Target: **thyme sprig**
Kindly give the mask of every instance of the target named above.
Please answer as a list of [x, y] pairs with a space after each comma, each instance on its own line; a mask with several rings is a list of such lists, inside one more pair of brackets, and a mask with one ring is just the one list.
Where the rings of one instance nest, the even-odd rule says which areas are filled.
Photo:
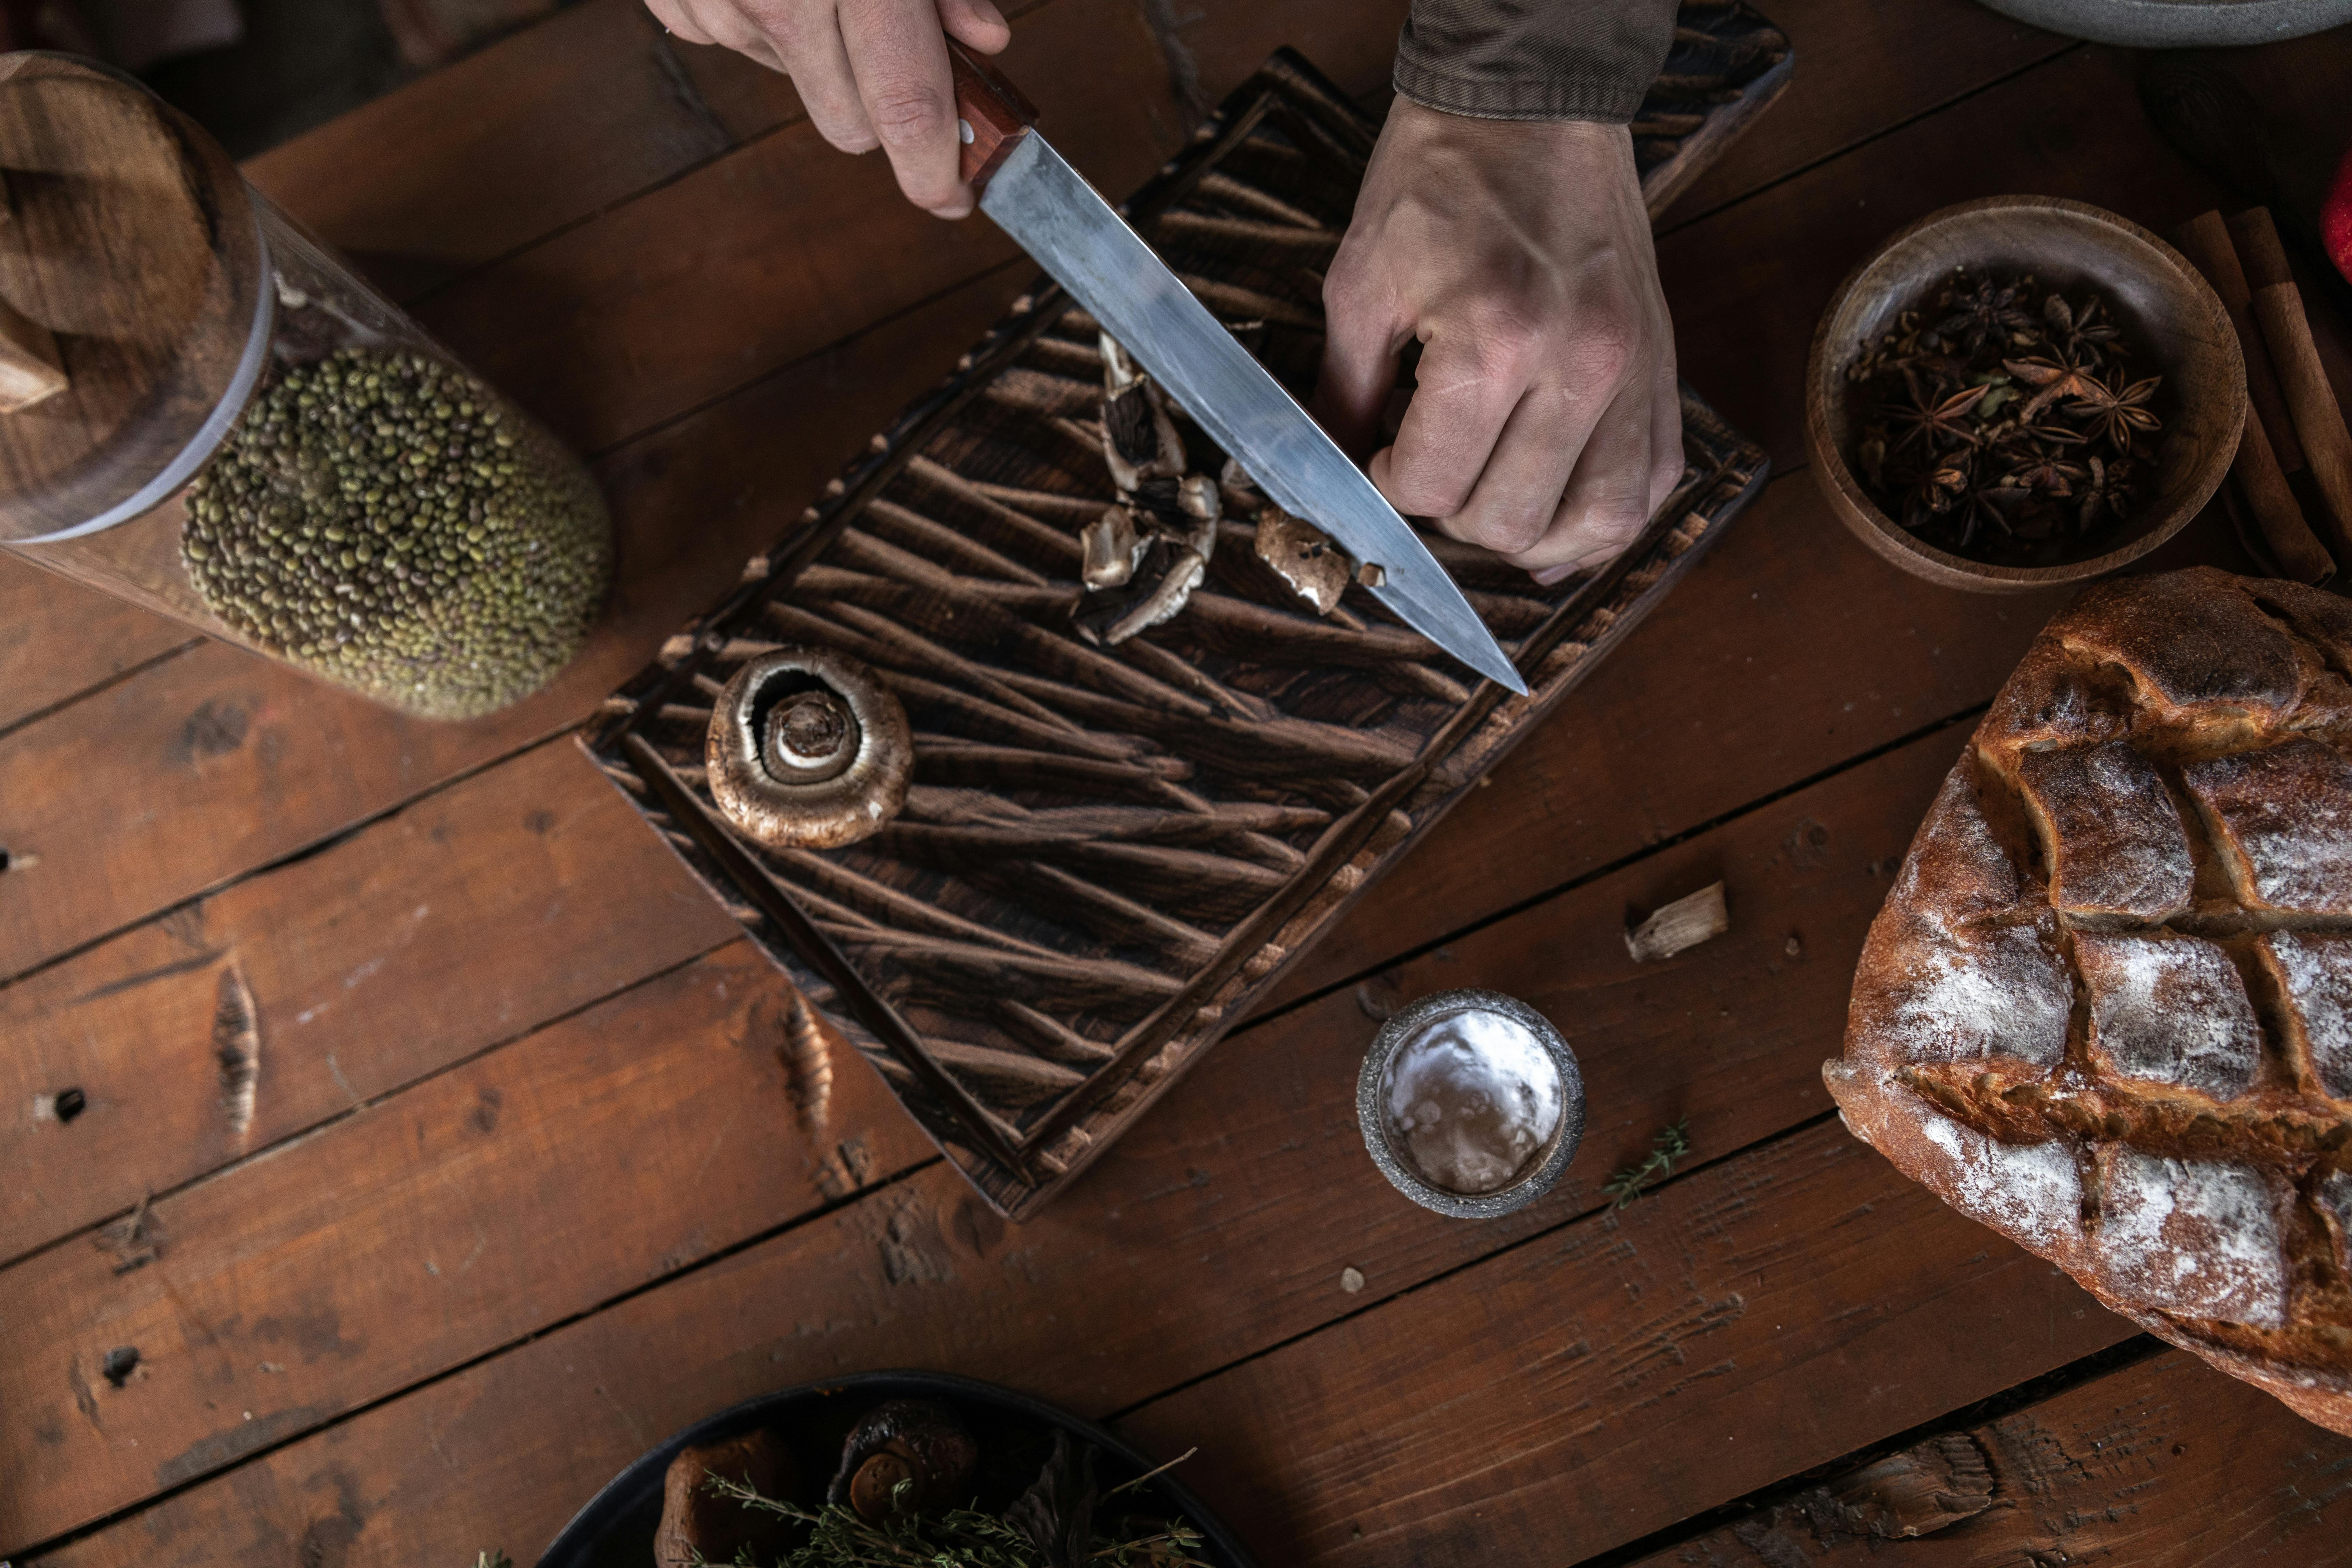
[[1671, 1173], [1675, 1162], [1689, 1153], [1691, 1146], [1687, 1135], [1688, 1118], [1686, 1114], [1675, 1124], [1661, 1130], [1654, 1138], [1651, 1152], [1640, 1164], [1619, 1169], [1604, 1184], [1604, 1191], [1616, 1198], [1613, 1208], [1621, 1210], [1630, 1205], [1654, 1183]]
[[[778, 1559], [778, 1568], [1066, 1568], [1005, 1518], [971, 1509], [958, 1509], [933, 1519], [895, 1508], [878, 1521], [867, 1521], [847, 1507], [829, 1504], [814, 1510], [767, 1497], [744, 1483], [713, 1475], [707, 1483], [713, 1493], [807, 1526], [808, 1540]], [[1208, 1568], [1208, 1559], [1198, 1552], [1204, 1538], [1181, 1521], [1165, 1521], [1153, 1528], [1125, 1520], [1112, 1541], [1097, 1536], [1078, 1562], [1105, 1568]]]

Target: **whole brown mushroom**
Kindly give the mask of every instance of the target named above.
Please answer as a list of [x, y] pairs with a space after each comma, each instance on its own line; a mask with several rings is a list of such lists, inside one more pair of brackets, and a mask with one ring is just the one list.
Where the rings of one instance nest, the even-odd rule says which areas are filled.
[[868, 1521], [879, 1521], [897, 1506], [921, 1514], [965, 1503], [979, 1456], [976, 1443], [947, 1407], [928, 1400], [897, 1400], [884, 1404], [860, 1420], [845, 1443], [842, 1461], [826, 1493], [828, 1503], [848, 1506]]
[[866, 838], [894, 818], [904, 804], [914, 762], [911, 731], [899, 701], [864, 664], [831, 649], [793, 646], [746, 662], [723, 689], [710, 721], [706, 751], [708, 783], [718, 806], [732, 824], [761, 844], [775, 848], [836, 847]]
[[773, 1512], [746, 1507], [738, 1500], [714, 1493], [707, 1484], [714, 1477], [746, 1484], [766, 1498], [788, 1498], [796, 1488], [796, 1470], [789, 1452], [772, 1432], [762, 1429], [717, 1443], [684, 1448], [671, 1463], [665, 1475], [663, 1510], [656, 1536], [655, 1553], [657, 1568], [693, 1568], [700, 1563], [732, 1563], [742, 1547], [751, 1546], [764, 1556], [782, 1544], [788, 1522]]

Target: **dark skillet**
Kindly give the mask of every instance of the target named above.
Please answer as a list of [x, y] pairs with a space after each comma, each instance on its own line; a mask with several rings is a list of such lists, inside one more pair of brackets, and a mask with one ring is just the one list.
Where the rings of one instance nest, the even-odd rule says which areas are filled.
[[[1000, 1510], [1034, 1481], [1057, 1429], [1097, 1450], [1096, 1477], [1104, 1491], [1148, 1472], [1153, 1463], [1103, 1428], [1029, 1396], [992, 1384], [948, 1374], [916, 1372], [874, 1372], [791, 1388], [749, 1400], [683, 1429], [636, 1459], [600, 1490], [559, 1533], [540, 1560], [540, 1568], [652, 1568], [654, 1537], [659, 1520], [665, 1472], [678, 1451], [765, 1426], [775, 1430], [789, 1444], [806, 1489], [814, 1491], [832, 1475], [849, 1429], [861, 1416], [887, 1399], [926, 1397], [951, 1407], [977, 1439], [982, 1456], [973, 1486], [981, 1507]], [[1219, 1568], [1256, 1568], [1255, 1562], [1171, 1472], [1120, 1498], [1119, 1503], [1143, 1518], [1181, 1518], [1205, 1536], [1202, 1552]]]

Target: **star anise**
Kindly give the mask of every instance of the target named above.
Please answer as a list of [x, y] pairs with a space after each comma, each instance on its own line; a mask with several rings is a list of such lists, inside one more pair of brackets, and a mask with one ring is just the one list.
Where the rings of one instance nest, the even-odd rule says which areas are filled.
[[1975, 542], [1983, 525], [1988, 524], [2005, 536], [2016, 531], [2006, 510], [2023, 498], [2025, 491], [2012, 488], [1991, 486], [1970, 489], [1963, 499], [1961, 510], [1962, 524], [1958, 547], [1964, 552]]
[[2134, 462], [2128, 458], [2118, 458], [2110, 462], [2093, 455], [2086, 459], [2089, 481], [2082, 487], [2077, 516], [2077, 528], [2086, 532], [2105, 518], [2123, 516], [2133, 498]]
[[1979, 437], [1969, 416], [1990, 388], [1984, 385], [1968, 386], [1939, 398], [1935, 392], [1923, 391], [1916, 375], [1906, 371], [1908, 400], [1889, 410], [1892, 421], [1902, 429], [1895, 446], [1898, 452], [1924, 440], [1930, 451], [1948, 446], [1974, 447]]
[[2095, 362], [2072, 349], [2062, 349], [2051, 359], [2003, 360], [2003, 367], [2013, 376], [2037, 389], [2021, 410], [2021, 417], [2029, 421], [2051, 405], [2063, 399], [2080, 399], [2092, 395], [2091, 389], [2099, 386]]
[[1953, 310], [1935, 324], [1935, 332], [1960, 347], [1965, 354], [1974, 355], [1989, 336], [2000, 340], [2032, 324], [2032, 317], [2017, 303], [2021, 289], [2017, 283], [1999, 288], [1990, 277], [1978, 279], [1974, 288], [1964, 294], [1956, 289], [1945, 298]]
[[2077, 557], [2093, 530], [2108, 531], [2145, 499], [2148, 435], [2159, 426], [2157, 377], [2135, 382], [2126, 373], [2129, 323], [2112, 320], [2101, 297], [2086, 290], [2069, 298], [2025, 274], [2008, 278], [1961, 269], [1859, 344], [1848, 372], [1857, 427], [1852, 459], [1865, 489], [1888, 513], [1928, 543], [1995, 564], [2045, 565]]
[[2089, 477], [2085, 466], [2064, 461], [2050, 455], [2034, 455], [2005, 477], [2030, 492], [2055, 498], [2064, 498], [2073, 495], [2072, 484]]
[[2112, 322], [2101, 320], [2102, 303], [2095, 296], [2087, 300], [2079, 311], [2074, 310], [2061, 295], [2053, 292], [2044, 302], [2044, 316], [2056, 337], [2066, 348], [2095, 363], [2112, 351], [2120, 355], [2120, 329]]
[[2119, 370], [2110, 382], [2095, 382], [2093, 390], [2083, 396], [2092, 416], [2085, 433], [2105, 440], [2116, 453], [2132, 453], [2137, 437], [2160, 430], [2162, 422], [2147, 406], [2162, 378], [2150, 376], [2124, 386]]

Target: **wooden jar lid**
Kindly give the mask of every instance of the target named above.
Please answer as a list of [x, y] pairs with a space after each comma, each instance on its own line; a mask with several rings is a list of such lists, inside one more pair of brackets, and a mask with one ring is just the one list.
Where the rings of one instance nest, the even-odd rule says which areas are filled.
[[266, 350], [265, 258], [252, 200], [234, 165], [208, 134], [132, 80], [90, 62], [51, 53], [0, 55], [0, 541], [25, 541], [83, 529], [100, 520], [145, 510], [179, 488], [238, 412]]

